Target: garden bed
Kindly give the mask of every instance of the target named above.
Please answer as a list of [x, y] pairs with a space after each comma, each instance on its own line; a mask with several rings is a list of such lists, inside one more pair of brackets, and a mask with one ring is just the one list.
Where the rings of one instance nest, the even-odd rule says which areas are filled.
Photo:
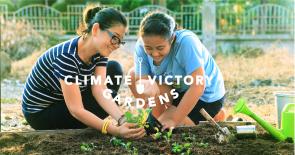
[[[214, 137], [216, 129], [207, 123], [203, 123], [195, 127], [184, 127], [175, 129], [169, 142], [165, 139], [155, 140], [150, 136], [146, 136], [142, 139], [138, 140], [130, 140], [122, 139], [120, 143], [110, 142], [113, 137], [109, 135], [104, 135], [92, 129], [67, 130], [20, 132], [4, 132], [0, 133], [0, 152], [9, 154], [13, 153], [38, 154], [80, 154], [84, 153], [105, 154], [131, 154], [135, 153], [142, 154], [181, 154], [179, 153], [172, 153], [178, 151], [183, 153], [198, 154], [280, 154], [293, 154], [294, 150], [292, 143], [274, 141], [270, 135], [266, 133], [258, 126], [257, 127], [258, 134], [256, 139], [236, 139], [226, 144], [218, 144]], [[234, 126], [242, 123], [221, 123], [222, 126], [227, 126], [233, 133], [235, 130]]]

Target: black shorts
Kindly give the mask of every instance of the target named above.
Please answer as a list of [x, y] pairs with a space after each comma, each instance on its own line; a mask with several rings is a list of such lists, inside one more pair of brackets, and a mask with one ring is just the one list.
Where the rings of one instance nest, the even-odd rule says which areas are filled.
[[[210, 102], [210, 103], [199, 100], [193, 109], [188, 115], [188, 116], [196, 125], [200, 122], [198, 121], [206, 121], [206, 119], [202, 116], [200, 112], [199, 112], [201, 108], [204, 108], [210, 116], [214, 117], [221, 109], [223, 106], [225, 96], [222, 97], [222, 98], [214, 102]], [[179, 93], [179, 97], [176, 99], [174, 99], [172, 104], [177, 107], [183, 97], [186, 92], [180, 92], [182, 93], [177, 92]]]

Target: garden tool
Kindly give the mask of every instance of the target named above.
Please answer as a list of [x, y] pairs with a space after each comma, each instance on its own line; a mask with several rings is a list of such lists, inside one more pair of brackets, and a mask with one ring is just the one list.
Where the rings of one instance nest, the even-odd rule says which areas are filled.
[[203, 117], [207, 118], [205, 119], [207, 120], [217, 127], [219, 131], [225, 135], [226, 136], [231, 135], [231, 134], [227, 127], [222, 128], [219, 124], [217, 124], [214, 120], [205, 110], [205, 109], [202, 108], [200, 111], [200, 112], [203, 116]]
[[206, 110], [202, 108], [200, 111], [200, 112], [206, 119], [207, 120], [213, 124], [219, 131], [214, 135], [216, 140], [217, 140], [218, 143], [223, 144], [221, 143], [226, 143], [230, 142], [233, 139], [234, 135], [233, 137], [230, 131], [229, 131], [227, 127], [223, 127], [223, 128], [218, 124], [214, 121], [214, 119], [205, 111]]
[[237, 113], [242, 113], [247, 115], [254, 119], [257, 123], [258, 123], [276, 139], [280, 141], [284, 141], [287, 139], [291, 139], [289, 140], [294, 142], [294, 128], [295, 122], [294, 124], [295, 108], [295, 103], [290, 103], [285, 106], [282, 113], [282, 119], [281, 124], [282, 128], [281, 129], [277, 129], [267, 122], [260, 117], [249, 109], [246, 104], [246, 100], [244, 99], [239, 99], [236, 104], [234, 108], [234, 112]]
[[144, 58], [140, 57], [138, 58], [139, 66], [139, 82], [140, 83], [136, 84], [136, 90], [138, 94], [143, 94], [144, 90], [144, 86], [141, 81], [142, 80], [141, 77], [141, 67], [143, 66], [141, 66], [143, 59]]

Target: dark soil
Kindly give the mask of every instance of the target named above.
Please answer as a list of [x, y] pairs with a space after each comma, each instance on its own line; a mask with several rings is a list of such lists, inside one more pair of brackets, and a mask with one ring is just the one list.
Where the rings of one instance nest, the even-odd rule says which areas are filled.
[[[276, 142], [273, 138], [258, 127], [258, 134], [256, 139], [235, 139], [229, 143], [225, 144], [218, 144], [214, 137], [216, 130], [210, 125], [205, 123], [194, 127], [178, 128], [173, 131], [172, 138], [169, 143], [165, 140], [155, 140], [151, 137], [147, 136], [140, 140], [122, 140], [125, 142], [132, 141], [132, 147], [138, 148], [138, 154], [172, 154], [172, 144], [175, 142], [182, 144], [190, 142], [191, 144], [191, 154], [227, 154], [225, 155], [234, 154], [259, 154], [263, 155], [268, 154], [272, 155], [279, 154], [287, 155], [290, 154], [294, 154], [294, 147], [293, 143], [281, 142]], [[53, 154], [57, 155], [62, 154], [121, 154], [132, 154], [132, 152], [121, 146], [113, 146], [110, 142], [112, 136], [108, 135], [103, 135], [92, 129], [83, 129], [79, 130], [68, 130], [46, 131], [20, 132], [8, 133], [10, 132], [4, 132], [0, 133], [0, 154]], [[93, 143], [94, 148], [90, 151], [81, 151], [81, 145], [83, 142], [88, 144]], [[234, 134], [234, 124], [225, 124]], [[195, 137], [195, 138], [184, 139], [183, 133], [186, 133], [186, 136]], [[209, 146], [200, 146], [199, 143], [207, 143]]]

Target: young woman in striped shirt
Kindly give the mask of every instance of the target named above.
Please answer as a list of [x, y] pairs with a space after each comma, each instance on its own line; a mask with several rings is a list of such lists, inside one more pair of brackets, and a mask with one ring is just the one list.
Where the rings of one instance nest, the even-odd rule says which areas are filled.
[[[122, 69], [119, 63], [112, 61], [108, 61], [108, 56], [123, 43], [122, 40], [127, 30], [127, 22], [124, 16], [117, 10], [110, 8], [102, 9], [98, 7], [88, 6], [83, 13], [83, 22], [77, 30], [79, 37], [66, 41], [49, 49], [39, 58], [26, 81], [22, 102], [22, 110], [27, 121], [33, 128], [38, 130], [57, 129], [67, 129], [91, 127], [106, 133], [127, 138], [139, 138], [144, 136], [145, 132], [144, 128], [135, 128], [135, 124], [125, 123], [122, 120], [123, 113], [112, 99], [105, 98], [102, 93], [107, 89], [111, 89], [113, 98], [120, 87], [120, 84], [108, 85], [91, 85], [91, 76], [100, 77], [103, 84], [106, 80], [106, 76], [110, 76], [111, 80], [116, 82], [115, 76], [122, 76]], [[119, 126], [112, 125], [109, 121], [102, 120], [110, 115], [119, 122]]]

